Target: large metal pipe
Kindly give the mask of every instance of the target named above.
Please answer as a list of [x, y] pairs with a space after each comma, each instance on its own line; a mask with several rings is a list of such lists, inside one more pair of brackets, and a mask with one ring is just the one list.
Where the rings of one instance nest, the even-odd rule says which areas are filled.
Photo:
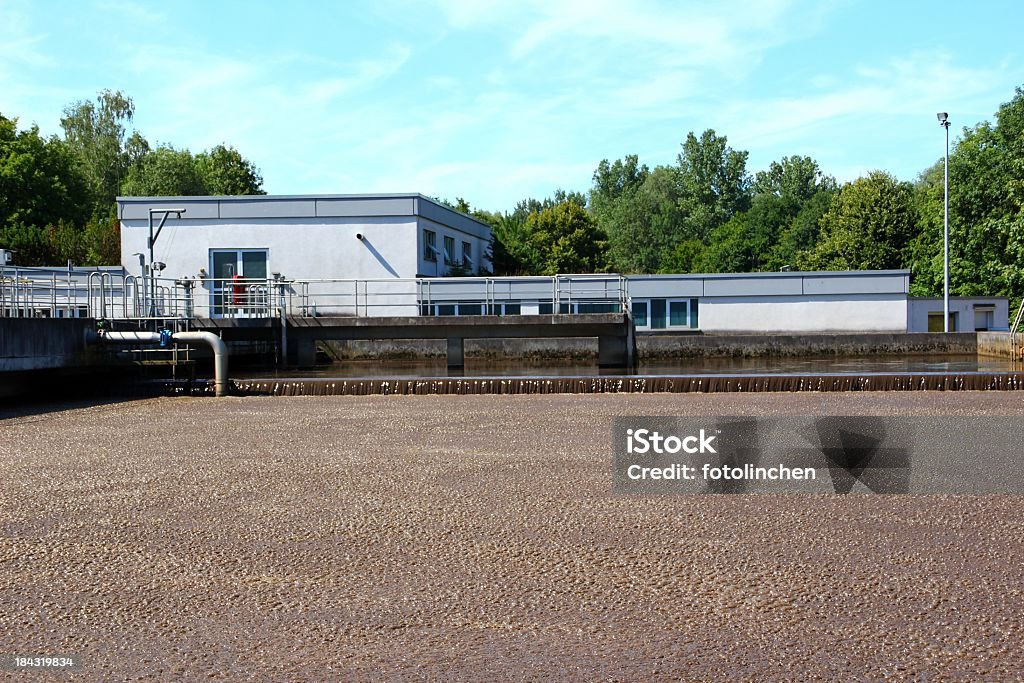
[[[215, 375], [215, 395], [219, 397], [228, 396], [228, 351], [225, 343], [215, 333], [199, 331], [177, 332], [171, 335], [172, 341], [185, 342], [204, 342], [210, 345], [214, 353]], [[132, 331], [100, 331], [101, 338], [110, 341], [135, 342], [160, 342], [160, 334], [156, 332]]]

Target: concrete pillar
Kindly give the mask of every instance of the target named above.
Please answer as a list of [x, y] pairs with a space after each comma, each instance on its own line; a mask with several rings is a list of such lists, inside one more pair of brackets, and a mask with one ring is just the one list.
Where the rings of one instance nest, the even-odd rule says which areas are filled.
[[464, 339], [460, 337], [449, 337], [447, 340], [447, 368], [464, 368]]

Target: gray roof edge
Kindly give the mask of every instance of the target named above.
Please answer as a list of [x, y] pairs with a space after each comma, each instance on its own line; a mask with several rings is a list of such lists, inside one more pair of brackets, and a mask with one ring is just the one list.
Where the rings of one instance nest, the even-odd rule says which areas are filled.
[[[484, 227], [490, 232], [493, 230], [491, 225], [468, 214], [463, 213], [452, 208], [436, 200], [421, 194], [410, 195], [420, 200], [424, 200], [444, 210], [472, 221]], [[418, 215], [422, 215], [419, 211], [418, 203], [416, 209]]]
[[[363, 193], [359, 194], [341, 194], [241, 195], [152, 196], [146, 197], [124, 196], [116, 196], [116, 203], [122, 204], [157, 203], [165, 204], [170, 203], [224, 202], [261, 201], [308, 201], [340, 199], [358, 200], [363, 199], [410, 199], [426, 201], [442, 210], [472, 221], [491, 231], [491, 226], [487, 223], [467, 214], [458, 211], [421, 193]], [[422, 216], [417, 200], [413, 215]]]
[[912, 272], [908, 269], [896, 269], [894, 270], [867, 270], [845, 271], [779, 271], [744, 273], [713, 273], [701, 274], [697, 273], [679, 274], [639, 274], [623, 275], [628, 279], [727, 279], [772, 277], [776, 278], [797, 277], [849, 277], [872, 276], [909, 276]]
[[[948, 298], [952, 301], [996, 301], [1009, 300], [1008, 296], [990, 295], [967, 296], [951, 295]], [[916, 301], [943, 301], [943, 297], [939, 296], [913, 296], [909, 300]]]
[[127, 203], [187, 201], [265, 201], [335, 199], [367, 199], [408, 198], [423, 197], [417, 193], [364, 193], [362, 194], [301, 194], [279, 195], [268, 194], [260, 195], [218, 195], [154, 196], [117, 196], [115, 201]]

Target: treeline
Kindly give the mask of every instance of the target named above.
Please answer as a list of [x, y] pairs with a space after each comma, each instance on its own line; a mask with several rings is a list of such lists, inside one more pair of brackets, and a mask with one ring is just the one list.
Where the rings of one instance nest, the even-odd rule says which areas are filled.
[[[598, 165], [587, 193], [558, 191], [546, 199], [527, 198], [505, 213], [475, 210], [461, 198], [454, 206], [493, 226], [492, 267], [497, 274], [747, 272], [784, 270], [911, 269], [913, 295], [939, 295], [942, 289], [943, 163], [941, 157], [911, 184], [878, 170], [841, 186], [809, 156], [789, 155], [752, 174], [747, 169], [748, 152], [732, 149], [725, 136], [711, 130], [686, 136], [674, 164], [648, 168], [634, 155]], [[19, 131], [17, 119], [0, 116], [0, 248], [14, 250], [18, 265], [120, 263], [115, 196], [263, 194], [259, 171], [234, 148], [221, 145], [197, 154], [167, 145], [152, 146], [138, 131], [129, 130], [136, 110], [131, 99], [119, 92], [104, 91], [94, 100], [69, 104], [61, 121], [64, 136], [42, 137], [35, 126]], [[993, 121], [962, 129], [950, 152], [951, 292], [961, 295], [1003, 295], [1019, 301], [1024, 289], [1024, 91], [1018, 88], [1013, 99], [1000, 107]], [[936, 147], [942, 134], [936, 125]]]
[[[941, 157], [911, 184], [880, 170], [841, 185], [808, 156], [786, 156], [752, 175], [747, 169], [748, 152], [731, 149], [726, 138], [709, 129], [699, 136], [689, 133], [673, 165], [648, 168], [634, 155], [598, 164], [588, 193], [556, 191], [550, 199], [524, 199], [510, 212], [473, 211], [463, 199], [453, 205], [491, 224], [494, 234], [493, 267], [496, 274], [749, 272], [784, 270], [911, 269], [913, 295], [941, 295], [943, 275], [943, 161]], [[1024, 90], [1019, 87], [1013, 100], [1001, 106], [994, 121], [963, 129], [950, 154], [950, 228], [952, 293], [959, 295], [1004, 295], [1019, 300], [1024, 289]], [[941, 149], [941, 129], [936, 125], [936, 147]]]
[[164, 144], [154, 147], [137, 131], [129, 130], [136, 112], [133, 101], [120, 92], [102, 91], [94, 101], [80, 101], [68, 105], [60, 122], [64, 135], [43, 137], [35, 125], [19, 131], [18, 118], [7, 118], [0, 112], [0, 248], [13, 250], [17, 265], [63, 265], [69, 261], [78, 265], [111, 265], [120, 263], [120, 235], [116, 215], [115, 196], [263, 194], [262, 179], [256, 167], [232, 147], [220, 145], [198, 154]]

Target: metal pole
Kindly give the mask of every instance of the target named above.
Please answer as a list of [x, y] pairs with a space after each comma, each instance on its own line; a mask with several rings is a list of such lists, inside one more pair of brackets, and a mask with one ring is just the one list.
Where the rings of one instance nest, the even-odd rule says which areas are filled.
[[150, 271], [150, 288], [150, 300], [147, 315], [150, 317], [155, 317], [155, 300], [156, 290], [155, 272], [151, 265], [155, 262], [154, 257], [154, 244], [155, 246], [153, 219], [154, 210], [150, 209], [148, 213], [149, 219], [149, 235], [148, 244]]
[[949, 263], [949, 124], [948, 119], [941, 123], [945, 129], [946, 146], [945, 151], [944, 176], [944, 331], [948, 333], [950, 316], [949, 303], [950, 278]]

